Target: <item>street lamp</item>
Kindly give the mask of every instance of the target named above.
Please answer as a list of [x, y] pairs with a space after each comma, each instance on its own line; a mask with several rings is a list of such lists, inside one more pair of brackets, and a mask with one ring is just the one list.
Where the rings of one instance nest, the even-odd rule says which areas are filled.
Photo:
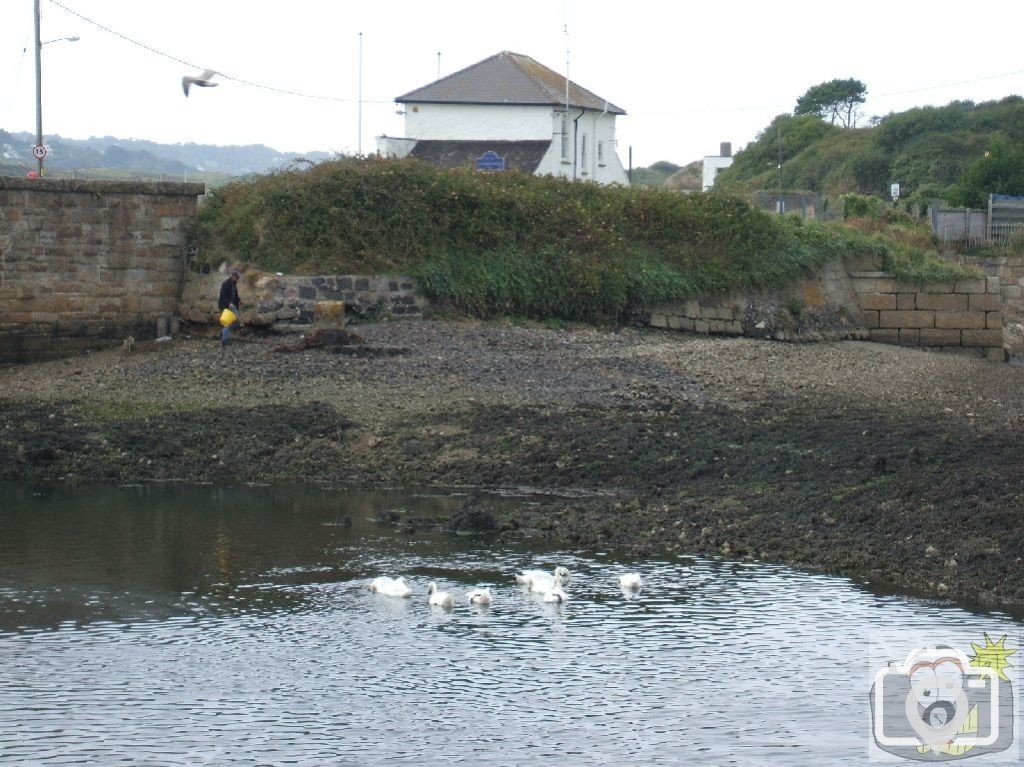
[[45, 155], [42, 126], [42, 99], [41, 76], [41, 50], [44, 45], [54, 42], [63, 41], [75, 42], [80, 39], [76, 36], [58, 38], [41, 43], [40, 32], [40, 0], [34, 0], [35, 57], [36, 91], [36, 147], [34, 151], [38, 165], [38, 176], [43, 177], [43, 162]]

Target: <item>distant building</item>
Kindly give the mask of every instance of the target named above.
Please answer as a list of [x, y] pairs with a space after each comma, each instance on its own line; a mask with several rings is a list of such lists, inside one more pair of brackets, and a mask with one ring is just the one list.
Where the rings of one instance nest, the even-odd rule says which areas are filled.
[[517, 170], [540, 175], [549, 174], [584, 180], [627, 185], [629, 180], [616, 152], [615, 119], [626, 112], [525, 55], [505, 51], [395, 99], [405, 110], [405, 138], [377, 137], [378, 153], [387, 156], [413, 156], [441, 167], [475, 166], [483, 170]]
[[732, 155], [731, 142], [722, 142], [720, 145], [720, 154], [716, 156], [705, 156], [703, 162], [703, 174], [702, 187], [704, 191], [708, 191], [713, 187], [716, 176], [723, 169], [731, 166], [734, 159]]

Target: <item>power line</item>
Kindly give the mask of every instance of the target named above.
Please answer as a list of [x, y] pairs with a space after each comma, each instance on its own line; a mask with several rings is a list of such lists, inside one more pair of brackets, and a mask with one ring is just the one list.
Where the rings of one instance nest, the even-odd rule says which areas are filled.
[[879, 94], [880, 97], [903, 95], [933, 90], [937, 90], [991, 80], [1001, 79], [1018, 75], [1024, 74], [1024, 70], [1017, 70], [1010, 72], [986, 76], [969, 80], [959, 81], [913, 89]]
[[[207, 67], [198, 65], [155, 48], [125, 35], [77, 12], [56, 0], [49, 0], [49, 2], [70, 14], [114, 36], [154, 54], [194, 69], [206, 69]], [[217, 70], [217, 75], [227, 80], [248, 86], [286, 95], [315, 100], [339, 102], [353, 102], [357, 99], [326, 96], [279, 88], [233, 76]], [[360, 99], [364, 103], [391, 104], [391, 101]]]

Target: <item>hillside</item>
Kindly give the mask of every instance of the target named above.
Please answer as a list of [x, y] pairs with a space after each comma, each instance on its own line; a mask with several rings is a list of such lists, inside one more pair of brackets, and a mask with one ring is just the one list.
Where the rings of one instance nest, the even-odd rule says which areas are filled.
[[1017, 179], [1006, 167], [1020, 164], [1019, 147], [1024, 140], [1024, 97], [1010, 96], [995, 103], [954, 102], [942, 107], [922, 107], [888, 115], [871, 127], [844, 129], [811, 115], [780, 115], [737, 155], [732, 167], [721, 172], [716, 181], [716, 191], [739, 193], [778, 188], [780, 144], [782, 157], [782, 188], [834, 195], [852, 192], [888, 197], [891, 183], [899, 183], [902, 200], [909, 202], [939, 199], [955, 204], [979, 204], [986, 193], [1024, 194], [1024, 172]]
[[[220, 146], [190, 143], [180, 144], [164, 144], [140, 139], [122, 139], [110, 136], [72, 139], [50, 134], [46, 139], [51, 152], [46, 161], [46, 169], [54, 176], [68, 175], [73, 171], [84, 178], [105, 175], [111, 177], [156, 178], [167, 176], [187, 176], [194, 179], [213, 176], [231, 177], [266, 172], [284, 167], [297, 160], [321, 161], [333, 156], [325, 151], [304, 154], [281, 152], [264, 145]], [[35, 136], [27, 132], [8, 132], [0, 129], [0, 173], [20, 176], [37, 166], [30, 149], [35, 144]]]

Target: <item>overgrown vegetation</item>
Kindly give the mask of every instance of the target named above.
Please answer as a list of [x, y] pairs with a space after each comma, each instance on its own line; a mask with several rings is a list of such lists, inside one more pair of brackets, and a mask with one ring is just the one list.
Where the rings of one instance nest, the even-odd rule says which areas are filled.
[[634, 186], [657, 188], [662, 187], [669, 178], [681, 169], [679, 165], [666, 161], [658, 161], [647, 167], [633, 168], [630, 173], [630, 183]]
[[[336, 160], [229, 184], [213, 191], [201, 209], [203, 250], [209, 261], [244, 259], [268, 270], [307, 273], [369, 273], [402, 272], [414, 275], [427, 295], [476, 316], [513, 315], [587, 321], [615, 319], [634, 307], [684, 300], [697, 294], [766, 287], [794, 280], [825, 261], [861, 249], [875, 249], [897, 265], [897, 247], [883, 244], [876, 234], [779, 220], [735, 197], [604, 186], [513, 173], [485, 174], [470, 170], [443, 171], [411, 160]], [[909, 246], [923, 265], [939, 263], [938, 254]]]
[[843, 130], [814, 115], [779, 115], [748, 147], [738, 153], [732, 167], [721, 172], [716, 180], [716, 190], [741, 194], [761, 189], [778, 189], [781, 138], [781, 185], [788, 190], [804, 190], [832, 196], [854, 192], [888, 198], [891, 183], [900, 183], [901, 204], [908, 207], [939, 200], [958, 205], [980, 205], [990, 192], [1024, 195], [1024, 151], [1019, 148], [1024, 140], [1024, 98], [1011, 96], [994, 103], [954, 102], [942, 107], [921, 107], [877, 119], [874, 127]]

